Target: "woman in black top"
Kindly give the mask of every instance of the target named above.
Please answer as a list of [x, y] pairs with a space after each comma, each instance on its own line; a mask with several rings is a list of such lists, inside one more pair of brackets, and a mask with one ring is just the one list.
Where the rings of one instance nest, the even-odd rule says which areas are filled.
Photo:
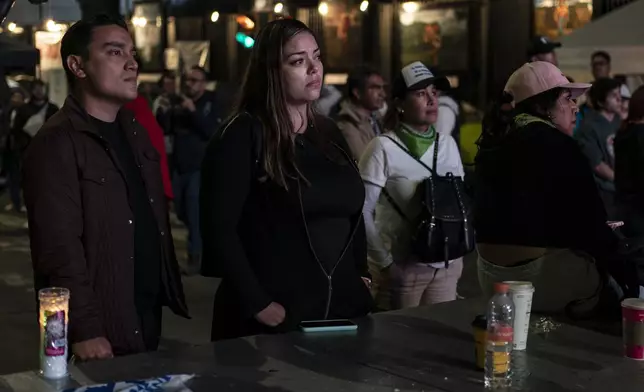
[[476, 162], [476, 210], [475, 221], [479, 254], [478, 267], [479, 281], [484, 292], [491, 294], [493, 282], [511, 280], [531, 281], [535, 287], [533, 306], [534, 311], [561, 312], [567, 309], [582, 312], [591, 311], [598, 302], [604, 280], [595, 266], [593, 258], [610, 270], [613, 266], [609, 261], [617, 250], [618, 240], [607, 223], [607, 217], [588, 162], [572, 136], [577, 110], [575, 99], [591, 85], [570, 83], [553, 64], [542, 62], [533, 62], [524, 65], [511, 76], [507, 84], [504, 104], [514, 103], [512, 112], [492, 110], [484, 122], [484, 129]]
[[237, 113], [208, 147], [202, 169], [201, 220], [204, 249], [202, 273], [223, 278], [215, 298], [212, 336], [213, 340], [258, 334], [294, 330], [301, 321], [359, 317], [369, 313], [372, 305], [368, 282], [365, 233], [361, 211], [364, 200], [364, 187], [348, 148], [334, 122], [313, 114], [312, 104], [319, 96], [323, 78], [323, 70], [318, 44], [311, 31], [301, 21], [282, 19], [267, 24], [258, 34], [247, 72]]
[[644, 87], [639, 87], [631, 97], [627, 118], [617, 135], [615, 141], [615, 174], [616, 198], [620, 219], [624, 221], [623, 233], [630, 237], [644, 237]]

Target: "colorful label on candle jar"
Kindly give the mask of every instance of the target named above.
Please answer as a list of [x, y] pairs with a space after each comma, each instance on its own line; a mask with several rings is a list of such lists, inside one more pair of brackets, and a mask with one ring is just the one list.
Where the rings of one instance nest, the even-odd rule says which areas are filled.
[[66, 336], [65, 313], [64, 311], [49, 312], [45, 311], [45, 334], [44, 345], [45, 343], [44, 351], [46, 356], [62, 356], [66, 354], [66, 347], [67, 343]]

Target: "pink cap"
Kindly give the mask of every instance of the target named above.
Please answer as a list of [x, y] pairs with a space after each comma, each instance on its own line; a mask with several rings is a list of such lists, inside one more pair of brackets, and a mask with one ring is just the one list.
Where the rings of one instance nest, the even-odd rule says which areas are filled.
[[555, 88], [562, 88], [569, 89], [572, 94], [572, 98], [576, 98], [586, 92], [591, 86], [591, 84], [583, 83], [571, 83], [557, 67], [549, 62], [536, 61], [525, 64], [513, 73], [508, 80], [504, 89], [513, 96], [515, 104], [520, 102], [526, 99]]

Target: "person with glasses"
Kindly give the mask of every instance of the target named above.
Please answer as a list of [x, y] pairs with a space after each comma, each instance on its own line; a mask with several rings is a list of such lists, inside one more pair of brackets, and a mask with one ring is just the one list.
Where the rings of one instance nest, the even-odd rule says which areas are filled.
[[185, 74], [183, 94], [180, 99], [173, 103], [172, 108], [159, 115], [161, 124], [171, 123], [174, 134], [173, 165], [174, 169], [173, 182], [174, 204], [178, 218], [188, 227], [188, 262], [183, 271], [186, 275], [197, 274], [201, 260], [202, 247], [199, 221], [200, 168], [208, 141], [222, 122], [224, 115], [222, 107], [218, 102], [216, 93], [206, 89], [207, 81], [207, 72], [199, 66], [194, 66]]
[[384, 106], [386, 97], [385, 88], [385, 81], [378, 71], [368, 66], [359, 66], [352, 70], [348, 76], [346, 88], [346, 96], [340, 104], [340, 111], [336, 120], [338, 125], [351, 149], [352, 154], [356, 160], [360, 159], [364, 150], [372, 139], [382, 133], [382, 122], [378, 111]]
[[595, 51], [591, 56], [591, 67], [592, 73], [594, 80], [609, 78], [611, 73], [611, 58], [610, 54], [604, 51]]

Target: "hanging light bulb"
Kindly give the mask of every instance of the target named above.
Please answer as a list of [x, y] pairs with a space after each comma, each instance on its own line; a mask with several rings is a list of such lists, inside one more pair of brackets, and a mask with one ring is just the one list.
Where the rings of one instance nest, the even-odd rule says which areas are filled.
[[323, 16], [325, 16], [328, 14], [329, 10], [329, 6], [327, 2], [326, 1], [322, 1], [319, 5], [318, 9], [319, 13]]
[[279, 2], [275, 4], [274, 9], [274, 13], [279, 14], [283, 12], [284, 8], [284, 4], [280, 2]]

